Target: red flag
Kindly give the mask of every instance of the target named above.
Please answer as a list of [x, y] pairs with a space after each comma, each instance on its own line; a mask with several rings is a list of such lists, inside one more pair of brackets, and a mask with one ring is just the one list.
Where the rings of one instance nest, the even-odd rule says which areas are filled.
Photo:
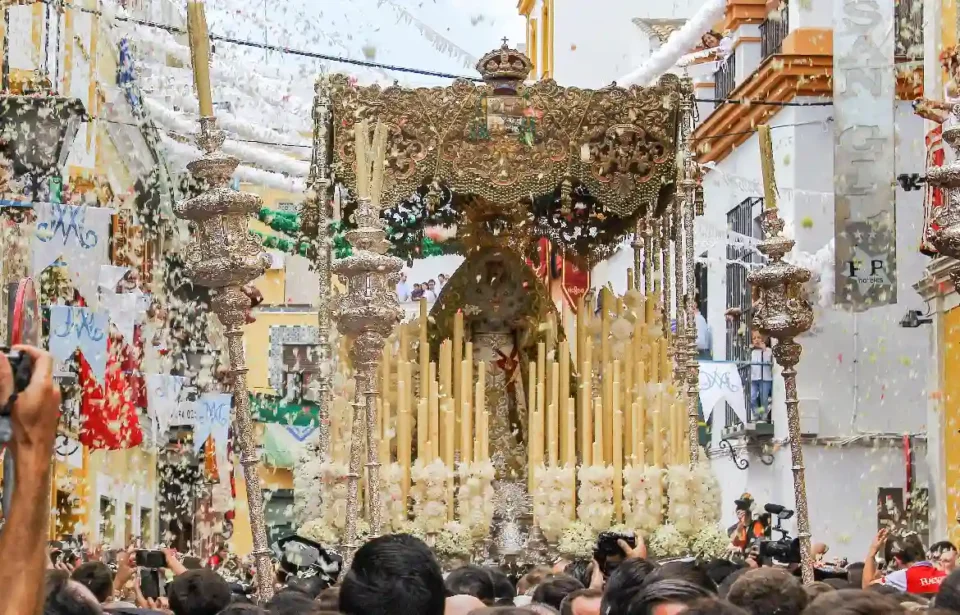
[[[104, 385], [95, 379], [85, 358], [80, 354], [80, 371], [79, 378], [82, 389], [80, 441], [89, 448], [115, 450], [137, 447], [143, 442], [143, 434], [139, 424], [138, 408], [144, 399], [142, 377], [139, 372], [139, 361], [135, 349], [124, 344], [121, 337], [110, 334], [107, 345], [108, 357]], [[140, 327], [135, 327], [135, 348], [142, 344]]]

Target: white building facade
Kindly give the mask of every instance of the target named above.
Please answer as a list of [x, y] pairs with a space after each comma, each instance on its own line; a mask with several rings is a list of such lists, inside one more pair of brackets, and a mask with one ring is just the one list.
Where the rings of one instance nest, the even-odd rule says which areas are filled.
[[[918, 251], [923, 225], [924, 191], [895, 190], [897, 302], [857, 312], [834, 304], [835, 200], [835, 109], [832, 102], [834, 0], [770, 3], [761, 0], [728, 0], [725, 19], [714, 28], [732, 40], [732, 52], [724, 61], [690, 65], [685, 71], [693, 79], [698, 103], [698, 158], [709, 170], [704, 177], [705, 215], [697, 221], [697, 275], [701, 309], [711, 329], [713, 361], [737, 361], [744, 389], [750, 389], [750, 293], [746, 273], [763, 262], [754, 245], [763, 237], [758, 218], [764, 206], [757, 124], [769, 124], [772, 130], [780, 213], [798, 246], [789, 259], [815, 271], [815, 328], [798, 340], [804, 345], [798, 380], [808, 496], [813, 540], [831, 545], [831, 553], [860, 561], [878, 527], [878, 503], [890, 496], [897, 505], [927, 489], [929, 540], [946, 538], [947, 524], [942, 464], [935, 434], [928, 453], [928, 372], [932, 347], [926, 331], [898, 326], [908, 310], [926, 311], [923, 299], [913, 287], [929, 260]], [[528, 18], [528, 52], [537, 56], [537, 78], [552, 77], [565, 86], [601, 87], [635, 69], [663, 42], [662, 38], [698, 10], [704, 1], [650, 3], [608, 2], [602, 10], [571, 0], [521, 0], [519, 8]], [[711, 440], [708, 453], [723, 489], [725, 523], [736, 523], [733, 500], [748, 491], [761, 506], [768, 501], [795, 508], [782, 377], [775, 368], [771, 422], [765, 425], [747, 425], [721, 404], [713, 412]], [[935, 34], [924, 43], [916, 25], [931, 22], [920, 0], [901, 0], [897, 9], [897, 94], [894, 104], [895, 158], [889, 181], [899, 174], [923, 173], [926, 155], [924, 137], [929, 127], [913, 113], [910, 101], [921, 94], [924, 55], [936, 62]], [[620, 291], [633, 255], [624, 250], [593, 270], [592, 286], [611, 282]], [[716, 99], [751, 100], [754, 104], [717, 104]], [[742, 317], [730, 317], [732, 307], [740, 309]], [[943, 90], [928, 80], [927, 89]]]
[[[834, 303], [835, 247], [837, 240], [835, 183], [840, 171], [834, 160], [837, 107], [832, 103], [834, 2], [827, 0], [793, 3], [771, 13], [753, 3], [730, 0], [725, 25], [735, 42], [734, 54], [713, 73], [696, 77], [700, 97], [714, 83], [712, 99], [755, 100], [755, 105], [700, 103], [700, 160], [711, 168], [704, 180], [706, 209], [698, 234], [706, 291], [706, 316], [712, 331], [714, 360], [739, 362], [745, 390], [751, 385], [750, 289], [745, 276], [763, 261], [750, 245], [763, 237], [758, 216], [764, 207], [759, 142], [751, 127], [764, 123], [771, 126], [780, 213], [797, 245], [789, 260], [815, 270], [815, 323], [811, 332], [799, 338], [804, 352], [798, 368], [798, 385], [812, 540], [829, 544], [834, 554], [861, 560], [878, 526], [878, 503], [889, 498], [901, 508], [917, 490], [933, 487], [927, 455], [926, 370], [931, 348], [925, 333], [898, 325], [908, 310], [924, 310], [924, 302], [912, 287], [928, 261], [918, 250], [923, 228], [923, 191], [906, 192], [898, 186], [895, 192], [896, 303], [856, 311]], [[782, 379], [775, 368], [771, 425], [740, 423], [721, 408], [715, 409], [710, 454], [728, 502], [749, 491], [759, 503], [774, 502], [794, 508], [793, 476]], [[896, 55], [901, 73], [896, 96], [887, 92], [894, 106], [895, 160], [889, 172], [891, 184], [897, 174], [922, 173], [925, 161], [924, 122], [912, 113], [917, 52], [902, 44]], [[915, 527], [930, 523], [930, 540], [943, 538], [942, 519], [938, 519], [936, 489], [930, 489], [928, 519]], [[912, 3], [900, 2], [897, 35], [907, 38], [902, 24], [915, 17]], [[723, 519], [736, 522], [732, 504]], [[742, 311], [742, 317], [729, 317], [731, 308]]]

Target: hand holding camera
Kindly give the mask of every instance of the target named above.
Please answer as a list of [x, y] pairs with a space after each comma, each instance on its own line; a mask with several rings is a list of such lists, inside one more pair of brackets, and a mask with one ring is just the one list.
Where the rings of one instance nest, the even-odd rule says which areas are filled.
[[18, 460], [18, 471], [38, 468], [23, 467], [23, 463], [48, 467], [56, 435], [60, 404], [60, 390], [53, 380], [53, 359], [47, 352], [28, 346], [16, 346], [12, 351], [0, 350], [0, 417], [9, 419], [11, 433], [10, 444]]

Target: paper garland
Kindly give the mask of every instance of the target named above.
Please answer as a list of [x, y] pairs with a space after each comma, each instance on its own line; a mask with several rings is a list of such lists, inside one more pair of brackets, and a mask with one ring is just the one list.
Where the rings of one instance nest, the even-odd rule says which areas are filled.
[[160, 374], [147, 374], [145, 378], [147, 391], [147, 406], [148, 414], [153, 421], [157, 429], [158, 442], [166, 432], [170, 426], [171, 417], [178, 411], [182, 401], [183, 387], [187, 379], [183, 377]]
[[227, 441], [231, 415], [232, 395], [220, 393], [209, 393], [200, 396], [196, 403], [196, 420], [194, 428], [194, 448], [196, 452], [205, 444], [208, 438], [212, 438], [214, 444], [217, 464], [221, 481], [229, 480]]
[[107, 361], [108, 321], [107, 314], [84, 307], [53, 305], [50, 308], [50, 325], [49, 350], [54, 357], [61, 361], [69, 361], [77, 349], [81, 351], [90, 367], [93, 376], [99, 383], [104, 384]]
[[98, 299], [97, 289], [101, 265], [109, 264], [108, 239], [109, 227], [113, 213], [112, 209], [51, 203], [34, 203], [34, 211], [37, 217], [36, 230], [31, 241], [32, 255], [32, 275], [37, 278], [41, 272], [61, 258], [65, 261], [70, 271], [73, 284], [90, 307], [96, 307]]
[[744, 388], [737, 363], [733, 362], [700, 361], [699, 366], [699, 394], [705, 420], [709, 419], [715, 407], [722, 401], [729, 404], [738, 418], [745, 423], [747, 422], [746, 403]]

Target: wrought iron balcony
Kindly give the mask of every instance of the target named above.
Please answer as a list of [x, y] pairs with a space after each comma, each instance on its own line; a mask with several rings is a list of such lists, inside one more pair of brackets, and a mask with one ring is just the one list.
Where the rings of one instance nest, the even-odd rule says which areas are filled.
[[761, 42], [761, 50], [762, 56], [761, 61], [781, 51], [782, 43], [789, 33], [789, 22], [788, 11], [786, 7], [771, 14], [760, 24]]
[[719, 67], [714, 75], [715, 93], [714, 97], [716, 101], [715, 105], [719, 107], [724, 99], [727, 99], [736, 86], [736, 53], [731, 53], [726, 59], [719, 62]]
[[923, 60], [924, 35], [923, 22], [923, 0], [896, 0], [895, 15], [895, 57], [900, 60]]

